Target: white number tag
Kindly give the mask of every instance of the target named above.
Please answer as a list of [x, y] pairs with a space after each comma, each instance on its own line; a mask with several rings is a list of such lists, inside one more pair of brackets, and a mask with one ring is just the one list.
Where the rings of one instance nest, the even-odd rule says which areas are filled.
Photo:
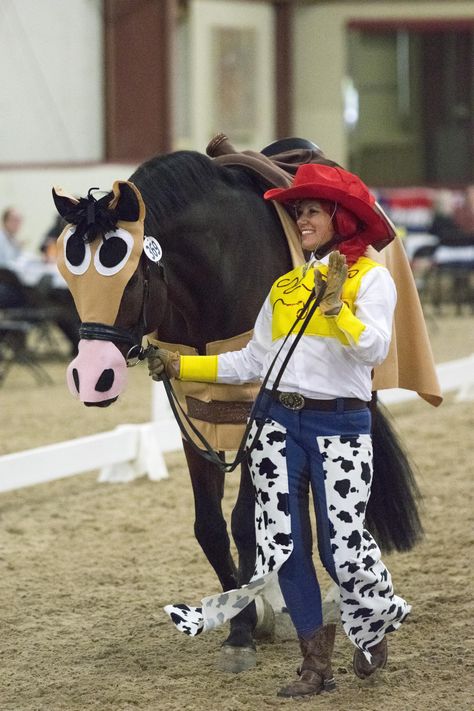
[[146, 255], [151, 261], [156, 263], [160, 261], [162, 256], [162, 249], [157, 239], [151, 236], [144, 236], [144, 251]]

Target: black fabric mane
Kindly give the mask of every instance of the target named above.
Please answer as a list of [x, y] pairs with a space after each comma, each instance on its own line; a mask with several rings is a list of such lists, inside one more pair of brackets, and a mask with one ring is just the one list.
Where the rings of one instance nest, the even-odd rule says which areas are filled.
[[199, 198], [207, 195], [221, 183], [224, 182], [230, 185], [247, 186], [250, 191], [263, 193], [257, 182], [244, 170], [219, 166], [205, 155], [194, 151], [178, 151], [170, 154], [157, 156], [142, 164], [130, 177], [130, 181], [136, 185], [141, 193], [147, 209], [148, 223], [153, 219], [154, 224], [159, 224], [164, 222]]
[[76, 237], [82, 238], [84, 242], [93, 242], [98, 236], [114, 230], [120, 217], [118, 210], [112, 210], [108, 208], [109, 203], [113, 196], [111, 191], [97, 201], [92, 194], [90, 189], [87, 198], [81, 197], [77, 205], [71, 204], [70, 209], [61, 213], [66, 222], [76, 225]]

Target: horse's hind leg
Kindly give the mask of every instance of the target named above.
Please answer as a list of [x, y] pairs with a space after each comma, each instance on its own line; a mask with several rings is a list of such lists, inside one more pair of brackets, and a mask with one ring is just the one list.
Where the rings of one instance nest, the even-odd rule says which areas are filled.
[[[187, 460], [194, 494], [195, 510], [195, 536], [216, 574], [224, 591], [236, 588], [240, 585], [240, 577], [231, 555], [227, 525], [222, 512], [222, 503], [225, 475], [214, 465], [204, 459], [187, 443], [183, 442], [184, 451]], [[231, 633], [225, 642], [220, 667], [230, 671], [241, 671], [256, 665], [253, 631], [256, 619], [255, 607], [251, 605], [231, 620]], [[250, 565], [246, 561], [242, 569], [242, 576], [250, 580], [253, 570], [249, 573]], [[251, 525], [253, 529], [253, 506], [249, 513]]]

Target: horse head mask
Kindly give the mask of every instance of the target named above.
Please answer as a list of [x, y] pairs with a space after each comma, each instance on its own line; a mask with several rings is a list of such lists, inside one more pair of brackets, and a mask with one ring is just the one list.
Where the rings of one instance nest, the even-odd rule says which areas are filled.
[[[53, 188], [53, 198], [58, 212], [68, 223], [58, 240], [58, 267], [72, 294], [81, 321], [79, 351], [78, 355], [68, 367], [67, 378], [69, 388], [73, 394], [86, 404], [104, 406], [113, 402], [124, 389], [126, 382], [126, 359], [120, 348], [126, 347], [126, 354], [131, 348], [140, 349], [142, 333], [133, 335], [130, 331], [115, 325], [124, 292], [139, 265], [144, 247], [144, 229], [145, 207], [139, 191], [131, 182], [116, 181], [111, 192], [96, 201], [90, 188], [87, 198], [78, 199], [66, 194], [59, 188]], [[146, 294], [142, 294], [140, 307], [143, 315]]]

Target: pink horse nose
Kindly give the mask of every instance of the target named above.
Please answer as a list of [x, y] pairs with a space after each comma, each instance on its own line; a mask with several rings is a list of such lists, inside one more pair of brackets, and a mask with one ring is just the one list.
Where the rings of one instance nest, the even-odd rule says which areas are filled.
[[73, 395], [87, 405], [104, 406], [110, 404], [125, 390], [127, 379], [127, 373], [126, 362], [123, 356], [115, 345], [109, 341], [89, 340], [80, 340], [78, 354], [67, 368], [67, 382], [69, 389]]

